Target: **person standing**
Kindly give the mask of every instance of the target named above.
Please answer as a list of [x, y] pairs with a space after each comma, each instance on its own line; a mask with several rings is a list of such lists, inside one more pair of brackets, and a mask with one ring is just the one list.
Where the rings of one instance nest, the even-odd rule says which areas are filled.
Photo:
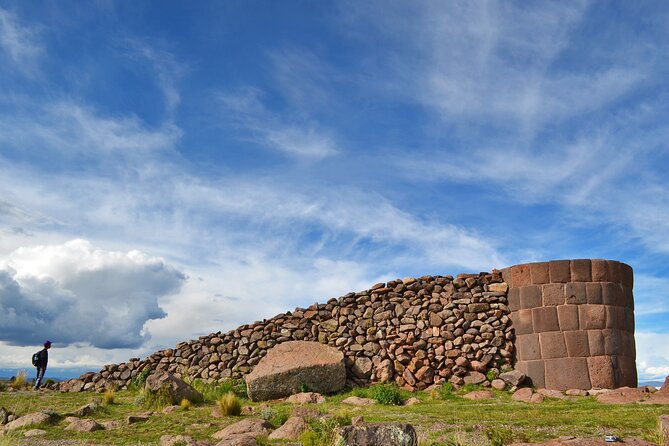
[[39, 359], [38, 363], [36, 366], [37, 371], [34, 388], [37, 391], [41, 386], [45, 371], [47, 367], [48, 361], [48, 350], [51, 346], [51, 341], [47, 340], [43, 345], [44, 347], [39, 353], [38, 351]]

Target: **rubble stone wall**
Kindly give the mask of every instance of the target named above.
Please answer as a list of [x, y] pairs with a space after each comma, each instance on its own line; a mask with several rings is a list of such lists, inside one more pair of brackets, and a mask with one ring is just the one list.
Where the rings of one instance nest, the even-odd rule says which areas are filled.
[[637, 385], [634, 332], [633, 272], [631, 266], [616, 261], [580, 259], [544, 262], [516, 265], [502, 270], [502, 275], [510, 287], [508, 298], [516, 337], [515, 368], [526, 374], [535, 386], [561, 390], [571, 389], [612, 388]]
[[336, 347], [344, 352], [349, 384], [358, 385], [372, 381], [393, 382], [410, 389], [423, 389], [433, 384], [448, 380], [460, 383], [466, 380], [481, 381], [488, 370], [498, 371], [511, 366], [513, 350], [513, 335], [507, 304], [507, 287], [499, 273], [451, 276], [429, 276], [400, 279], [374, 285], [370, 289], [289, 312], [224, 333], [219, 332], [181, 343], [174, 348], [156, 352], [145, 359], [134, 358], [123, 364], [109, 364], [97, 373], [88, 373], [61, 386], [67, 391], [102, 390], [110, 386], [125, 388], [145, 369], [166, 370], [178, 376], [212, 382], [246, 376], [273, 345], [292, 340], [316, 341]]
[[633, 299], [633, 274], [630, 266], [616, 261], [586, 260], [553, 261], [518, 265], [490, 273], [398, 279], [305, 308], [300, 308], [223, 333], [219, 332], [181, 343], [174, 348], [158, 351], [144, 359], [134, 358], [125, 363], [107, 365], [97, 373], [90, 372], [60, 385], [63, 391], [100, 390], [111, 387], [126, 388], [140, 375], [151, 370], [166, 370], [178, 376], [213, 382], [246, 376], [274, 345], [291, 340], [315, 341], [339, 348], [344, 354], [349, 384], [360, 385], [370, 382], [395, 382], [408, 389], [422, 389], [448, 380], [457, 384], [487, 382], [503, 369], [514, 367], [527, 375], [535, 386], [561, 390], [578, 388], [636, 386]]

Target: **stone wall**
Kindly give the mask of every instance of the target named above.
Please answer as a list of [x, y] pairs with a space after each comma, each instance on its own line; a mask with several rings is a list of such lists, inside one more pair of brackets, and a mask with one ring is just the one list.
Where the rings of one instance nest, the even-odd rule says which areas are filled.
[[498, 272], [471, 275], [443, 276], [398, 279], [387, 283], [379, 283], [362, 292], [351, 293], [323, 304], [316, 304], [235, 329], [226, 333], [216, 333], [178, 344], [175, 348], [159, 351], [142, 360], [135, 358], [126, 363], [107, 365], [99, 373], [89, 373], [63, 384], [62, 389], [70, 391], [102, 390], [110, 386], [124, 388], [146, 368], [168, 371], [182, 377], [197, 378], [210, 382], [244, 377], [275, 344], [293, 340], [311, 340], [337, 347], [344, 352], [349, 383], [357, 385], [373, 381], [393, 381], [409, 389], [421, 389], [448, 380], [458, 383], [485, 380], [484, 374], [491, 369], [495, 375], [501, 367], [510, 368], [513, 354], [513, 336], [507, 304], [507, 286]]
[[633, 272], [630, 266], [616, 261], [580, 259], [544, 262], [518, 265], [502, 270], [502, 275], [510, 287], [508, 298], [516, 338], [515, 367], [530, 377], [534, 386], [562, 390], [570, 389], [613, 388], [624, 386], [636, 387], [637, 382], [635, 360], [633, 284]]
[[623, 263], [603, 260], [561, 260], [518, 265], [489, 273], [399, 279], [374, 285], [369, 289], [289, 312], [224, 333], [219, 332], [181, 343], [174, 348], [159, 351], [142, 360], [135, 358], [126, 363], [106, 365], [100, 372], [83, 374], [80, 378], [63, 383], [61, 389], [66, 391], [103, 390], [110, 386], [125, 388], [144, 370], [166, 370], [178, 376], [214, 382], [246, 376], [273, 345], [292, 340], [316, 341], [339, 348], [344, 353], [349, 383], [353, 385], [393, 381], [408, 389], [423, 389], [446, 380], [456, 383], [485, 381], [485, 375], [496, 376], [502, 368], [514, 367], [527, 375], [535, 386], [557, 389], [636, 386], [632, 269]]

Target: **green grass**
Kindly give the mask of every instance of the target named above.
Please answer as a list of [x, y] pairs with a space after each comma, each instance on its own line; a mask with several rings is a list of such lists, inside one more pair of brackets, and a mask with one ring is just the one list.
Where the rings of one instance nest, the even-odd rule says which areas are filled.
[[[421, 446], [455, 446], [505, 444], [510, 441], [543, 441], [565, 435], [601, 438], [604, 434], [613, 434], [624, 438], [634, 436], [654, 441], [658, 439], [657, 422], [659, 415], [669, 413], [669, 405], [648, 405], [636, 404], [616, 405], [600, 404], [592, 397], [580, 398], [570, 401], [547, 399], [541, 404], [528, 404], [512, 401], [508, 392], [493, 391], [494, 398], [490, 400], [470, 401], [460, 397], [461, 391], [445, 387], [428, 395], [420, 391], [416, 394], [423, 402], [412, 406], [377, 405], [369, 406], [351, 406], [340, 403], [343, 399], [354, 394], [368, 397], [374, 392], [373, 388], [356, 390], [328, 397], [326, 403], [306, 405], [312, 408], [350, 420], [350, 416], [363, 416], [366, 422], [407, 422], [413, 424], [419, 435]], [[62, 417], [52, 424], [42, 427], [47, 431], [46, 440], [69, 439], [109, 445], [156, 445], [163, 434], [188, 435], [197, 440], [211, 440], [211, 435], [227, 425], [240, 420], [240, 417], [212, 418], [215, 401], [207, 400], [201, 404], [193, 404], [189, 410], [180, 410], [168, 414], [156, 413], [147, 422], [130, 425], [124, 424], [127, 415], [143, 413], [146, 409], [136, 404], [138, 392], [123, 390], [115, 393], [114, 404], [103, 406], [91, 417], [98, 421], [121, 420], [122, 427], [113, 431], [86, 433], [63, 431], [66, 424]], [[42, 410], [54, 410], [61, 414], [71, 412], [92, 401], [102, 402], [102, 395], [88, 392], [69, 394], [46, 392], [19, 391], [15, 392], [0, 392], [0, 405], [19, 415]], [[253, 406], [256, 417], [264, 417], [277, 426], [288, 417], [296, 406], [283, 402], [255, 403], [242, 399], [242, 406]], [[330, 425], [314, 425], [304, 442], [316, 442], [328, 436]], [[5, 446], [6, 438], [0, 436], [0, 446]]]

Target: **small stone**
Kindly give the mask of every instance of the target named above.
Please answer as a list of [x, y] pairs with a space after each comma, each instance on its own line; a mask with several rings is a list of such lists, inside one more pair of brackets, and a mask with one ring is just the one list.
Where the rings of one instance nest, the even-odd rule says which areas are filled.
[[407, 406], [411, 406], [417, 404], [418, 404], [421, 402], [418, 398], [414, 397], [410, 397], [406, 401], [405, 400], [403, 405]]
[[351, 405], [362, 406], [372, 405], [376, 402], [374, 400], [367, 398], [358, 397], [354, 396], [352, 396], [343, 400], [342, 403]]
[[570, 389], [566, 391], [565, 394], [569, 396], [588, 396], [588, 391], [580, 389]]
[[294, 416], [289, 418], [285, 423], [270, 434], [268, 438], [271, 440], [285, 439], [290, 440], [297, 440], [300, 436], [308, 427], [306, 421], [301, 417]]
[[105, 428], [94, 420], [90, 419], [78, 419], [67, 426], [64, 430], [80, 432], [93, 432], [98, 430], [102, 430]]
[[464, 395], [463, 394], [463, 398], [476, 401], [481, 400], [485, 400], [493, 398], [493, 395], [491, 391], [487, 390], [483, 390], [481, 391], [476, 391], [468, 393]]
[[46, 431], [41, 429], [31, 429], [24, 432], [24, 437], [28, 438], [32, 437], [36, 437], [46, 435]]
[[530, 388], [521, 388], [515, 391], [511, 399], [515, 401], [526, 402], [526, 403], [530, 402], [533, 394], [533, 390]]
[[503, 380], [499, 379], [496, 379], [491, 382], [491, 386], [496, 389], [499, 390], [504, 390], [506, 386], [506, 384]]
[[323, 403], [327, 400], [320, 393], [312, 392], [304, 392], [292, 395], [286, 399], [286, 402], [294, 404], [303, 404], [314, 403], [316, 404]]
[[526, 375], [521, 372], [517, 370], [511, 370], [513, 371], [506, 372], [499, 375], [500, 380], [501, 379], [510, 386], [519, 386], [526, 379]]

